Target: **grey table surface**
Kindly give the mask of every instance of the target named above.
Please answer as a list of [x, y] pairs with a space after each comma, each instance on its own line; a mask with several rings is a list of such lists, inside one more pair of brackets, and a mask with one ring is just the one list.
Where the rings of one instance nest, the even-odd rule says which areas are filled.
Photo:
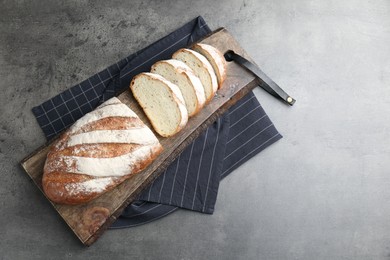
[[[0, 116], [1, 120], [0, 137], [0, 259], [279, 259], [390, 259], [390, 15], [390, 1], [317, 0], [303, 1], [278, 0], [260, 1], [83, 1], [9, 1], [0, 1]], [[164, 36], [197, 15], [202, 15], [212, 28], [226, 27], [268, 75], [298, 100], [294, 107], [287, 107], [258, 88], [255, 93], [284, 138], [246, 163], [223, 181], [220, 188], [215, 214], [208, 215], [182, 210], [158, 221], [136, 228], [108, 231], [90, 248], [83, 247], [18, 165], [19, 161], [46, 141], [31, 112], [31, 108], [131, 53]]]

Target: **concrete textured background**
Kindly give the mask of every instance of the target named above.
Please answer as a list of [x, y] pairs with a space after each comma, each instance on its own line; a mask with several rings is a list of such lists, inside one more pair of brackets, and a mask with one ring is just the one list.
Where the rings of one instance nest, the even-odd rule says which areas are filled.
[[[390, 259], [390, 7], [389, 0], [368, 1], [340, 0], [323, 1], [257, 0], [239, 1], [101, 1], [43, 1], [1, 0], [0, 11], [0, 170], [0, 259], [296, 259]], [[136, 228], [108, 231], [90, 248], [83, 247], [17, 164], [20, 160], [46, 141], [31, 112], [31, 108], [131, 53], [164, 36], [197, 15], [202, 15], [212, 28], [226, 26], [264, 71], [298, 100], [293, 108], [284, 105], [258, 88], [255, 93], [273, 121], [285, 138], [252, 159], [224, 180], [221, 186], [215, 212], [212, 216], [181, 210], [158, 221]]]

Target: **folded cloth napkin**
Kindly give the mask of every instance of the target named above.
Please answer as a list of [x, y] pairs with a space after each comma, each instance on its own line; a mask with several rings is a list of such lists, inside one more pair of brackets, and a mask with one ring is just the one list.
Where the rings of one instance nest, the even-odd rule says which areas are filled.
[[[219, 181], [245, 162], [264, 149], [278, 140], [282, 137], [277, 131], [254, 95], [252, 91], [233, 106], [215, 123], [199, 137], [169, 166], [165, 173], [155, 180], [153, 184], [141, 194], [139, 200], [129, 205], [110, 228], [132, 227], [147, 223], [165, 216], [181, 207], [207, 213], [213, 212], [218, 190]], [[210, 148], [195, 152], [193, 146], [198, 148], [203, 144]], [[201, 166], [205, 168], [201, 173], [197, 183], [195, 179]], [[200, 160], [200, 155], [203, 150], [203, 157]], [[215, 132], [219, 125], [220, 131]], [[192, 206], [195, 198], [195, 208]], [[214, 166], [209, 166], [211, 162]], [[196, 166], [191, 169], [191, 165]], [[197, 189], [197, 194], [193, 191]]]
[[[140, 225], [162, 217], [174, 211], [179, 207], [210, 214], [213, 213], [220, 180], [250, 158], [282, 137], [278, 132], [255, 97], [251, 92], [231, 108], [190, 145], [180, 155], [167, 169], [164, 173], [151, 184], [149, 188], [142, 192], [137, 201], [128, 206], [112, 227], [117, 228]], [[172, 33], [149, 46], [131, 55], [73, 87], [32, 109], [37, 121], [48, 139], [52, 138], [103, 102], [127, 89], [132, 78], [141, 72], [148, 71], [156, 61], [169, 58], [177, 49], [185, 47], [207, 35], [211, 31], [202, 17], [198, 17]]]

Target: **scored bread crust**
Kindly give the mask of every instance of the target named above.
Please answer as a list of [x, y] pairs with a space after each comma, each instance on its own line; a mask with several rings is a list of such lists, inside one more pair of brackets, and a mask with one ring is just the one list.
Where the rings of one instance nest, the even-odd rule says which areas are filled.
[[218, 89], [221, 88], [221, 87], [223, 83], [226, 78], [226, 74], [227, 66], [226, 61], [224, 57], [220, 51], [216, 48], [207, 44], [197, 43], [192, 46], [192, 49], [206, 57], [212, 66], [216, 74], [218, 82]]
[[[154, 129], [158, 134], [164, 137], [169, 137], [174, 135], [178, 132], [187, 124], [188, 120], [188, 113], [186, 108], [184, 99], [178, 86], [177, 86], [159, 75], [154, 73], [145, 72], [137, 75], [133, 78], [130, 84], [130, 88], [132, 92], [134, 97], [138, 103], [143, 109]], [[175, 130], [171, 133], [166, 134], [161, 132], [158, 125], [153, 120], [147, 112], [145, 105], [143, 103], [135, 93], [133, 89], [136, 82], [139, 77], [146, 77], [151, 80], [159, 82], [166, 86], [172, 97], [180, 113], [180, 121]]]
[[[60, 137], [52, 146], [49, 151], [44, 167], [42, 182], [43, 191], [50, 200], [56, 203], [65, 204], [78, 204], [85, 203], [94, 199], [106, 192], [112, 189], [133, 175], [141, 171], [149, 165], [162, 151], [162, 147], [158, 140], [142, 121], [129, 108], [120, 102], [117, 98], [113, 98], [79, 120], [70, 128], [64, 133]], [[92, 138], [93, 133], [105, 131], [117, 131], [117, 133], [122, 133], [126, 131], [141, 131], [140, 129], [147, 131], [150, 138], [146, 141], [147, 138], [139, 140], [137, 144], [130, 142], [126, 143], [111, 141], [111, 143], [102, 142]], [[128, 164], [125, 169], [126, 172], [122, 175], [111, 176], [107, 175], [100, 175], [95, 172], [85, 172], [79, 169], [87, 165], [78, 164], [82, 160], [90, 160], [91, 162], [109, 164], [114, 160], [118, 161], [118, 157], [123, 164]], [[121, 113], [120, 109], [126, 110], [126, 107], [132, 112], [122, 116], [108, 116], [104, 114], [115, 105], [121, 105], [117, 110]], [[75, 145], [69, 144], [71, 139], [80, 135], [84, 136], [87, 143], [82, 142]], [[122, 160], [122, 156], [134, 156], [132, 163], [127, 160]], [[141, 148], [146, 149], [142, 156], [135, 154], [136, 151], [140, 151]], [[89, 116], [90, 120], [89, 122], [85, 120]], [[133, 114], [136, 116], [128, 116]]]
[[218, 83], [216, 75], [212, 66], [208, 60], [202, 55], [197, 52], [190, 49], [184, 48], [182, 48], [175, 52], [172, 56], [173, 59], [177, 59], [180, 60], [177, 56], [181, 53], [186, 53], [190, 55], [201, 63], [203, 68], [205, 68], [210, 77], [212, 90], [209, 96], [205, 98], [207, 103], [208, 102], [213, 98], [215, 94], [218, 89]]
[[183, 62], [178, 60], [171, 59], [169, 60], [165, 60], [159, 61], [154, 64], [151, 69], [151, 72], [159, 74], [155, 71], [157, 71], [157, 67], [161, 64], [165, 64], [173, 68], [177, 73], [182, 75], [186, 78], [189, 83], [190, 86], [192, 87], [195, 94], [196, 102], [196, 106], [195, 110], [191, 113], [188, 113], [190, 117], [198, 113], [204, 106], [206, 102], [206, 98], [203, 85], [202, 84], [200, 80], [194, 73], [190, 67]]

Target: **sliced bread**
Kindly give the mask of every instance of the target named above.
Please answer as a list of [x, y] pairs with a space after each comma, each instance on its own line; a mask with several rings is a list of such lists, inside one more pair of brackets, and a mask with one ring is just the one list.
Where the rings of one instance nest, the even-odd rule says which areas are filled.
[[204, 105], [206, 101], [204, 89], [202, 84], [200, 80], [193, 72], [191, 68], [187, 66], [184, 62], [177, 60], [172, 59], [168, 60], [163, 60], [156, 63], [152, 66], [151, 71], [153, 73], [159, 74], [169, 81], [173, 83], [179, 87], [183, 96], [189, 116], [192, 116], [199, 112]]
[[191, 48], [197, 52], [203, 55], [209, 61], [212, 66], [217, 77], [218, 83], [218, 88], [220, 88], [221, 87], [223, 82], [226, 78], [226, 61], [224, 57], [220, 51], [214, 47], [210, 45], [206, 44], [198, 43]]
[[218, 88], [218, 84], [216, 76], [214, 71], [209, 61], [202, 55], [192, 50], [183, 48], [175, 52], [172, 57], [174, 59], [179, 60], [185, 63], [193, 70], [195, 75], [200, 78], [206, 95], [206, 102], [210, 101], [213, 97]]
[[157, 74], [151, 73], [141, 73], [134, 77], [130, 84], [130, 88], [135, 98], [143, 109], [146, 115], [150, 121], [155, 131], [160, 135], [164, 137], [172, 136], [181, 130], [186, 124], [188, 120], [188, 114], [183, 97], [179, 88], [174, 84]]

